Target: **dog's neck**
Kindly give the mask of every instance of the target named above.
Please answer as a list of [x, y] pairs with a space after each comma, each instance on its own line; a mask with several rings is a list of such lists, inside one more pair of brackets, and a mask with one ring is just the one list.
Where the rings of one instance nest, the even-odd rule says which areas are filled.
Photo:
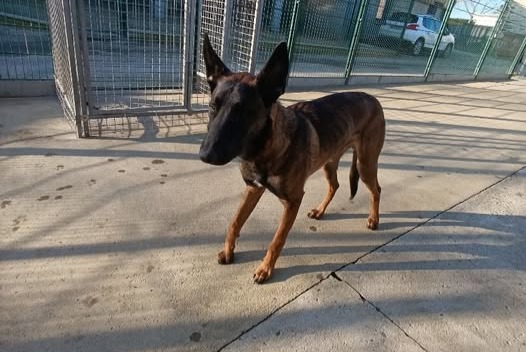
[[[256, 157], [247, 157], [242, 159], [249, 162], [254, 162], [257, 164], [267, 164], [271, 159], [276, 160], [282, 155], [286, 153], [290, 144], [291, 140], [290, 136], [285, 135], [283, 132], [289, 130], [294, 118], [294, 113], [282, 106], [279, 102], [276, 102], [268, 109], [266, 125], [254, 139], [252, 145], [251, 154]], [[287, 124], [289, 127], [285, 127]]]
[[[272, 126], [271, 135], [267, 142], [269, 150], [273, 152], [273, 155], [286, 152], [291, 142], [291, 136], [287, 135], [287, 132], [291, 131], [291, 127], [294, 123], [295, 116], [293, 112], [285, 108], [279, 102], [275, 102], [271, 107], [269, 117]], [[280, 131], [280, 133], [275, 133], [275, 131]]]

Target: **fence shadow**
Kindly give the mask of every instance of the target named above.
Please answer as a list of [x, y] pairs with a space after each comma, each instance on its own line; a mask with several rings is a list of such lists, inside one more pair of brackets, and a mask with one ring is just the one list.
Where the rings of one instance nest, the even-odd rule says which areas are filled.
[[[268, 286], [280, 285], [295, 276], [310, 273], [328, 273], [346, 266], [345, 271], [369, 272], [424, 271], [430, 272], [487, 270], [526, 271], [526, 265], [519, 254], [526, 249], [526, 238], [521, 230], [526, 224], [526, 216], [489, 215], [477, 213], [453, 212], [441, 215], [438, 221], [431, 222], [412, 236], [418, 236], [419, 240], [406, 243], [392, 243], [378, 252], [378, 261], [360, 262], [350, 265], [344, 261], [319, 264], [282, 267], [279, 264]], [[204, 337], [201, 343], [215, 350], [237, 336], [238, 332], [265, 319], [270, 312], [264, 311], [240, 315], [225, 314], [221, 319], [216, 314], [201, 325], [183, 318], [173, 317], [168, 324], [120, 328], [95, 332], [88, 329], [84, 332], [68, 334], [63, 336], [39, 337], [35, 339], [15, 342], [4, 346], [7, 351], [34, 351], [44, 349], [59, 351], [69, 351], [72, 345], [79, 349], [103, 349], [110, 345], [115, 350], [139, 351], [172, 347], [185, 348], [194, 342], [188, 339], [190, 335], [198, 333]], [[464, 290], [460, 293], [435, 294], [431, 293], [410, 298], [389, 298], [373, 301], [377, 307], [394, 306], [405, 308], [397, 312], [397, 318], [409, 317], [418, 318], [434, 314], [484, 316], [495, 313], [496, 306], [486, 304], [487, 298], [503, 294], [492, 286], [481, 290]], [[274, 318], [285, 322], [333, 315], [344, 306], [353, 311], [363, 309], [362, 302], [352, 289], [348, 295], [320, 305], [305, 307], [300, 310], [283, 310]], [[347, 245], [339, 233], [340, 243], [328, 247], [310, 246], [291, 248], [286, 247], [281, 256], [322, 255], [340, 255], [374, 250], [374, 247], [353, 246], [353, 237], [362, 235], [349, 234]], [[332, 330], [364, 323], [363, 319], [379, 319], [375, 314], [360, 315], [360, 321], [355, 321], [351, 315], [345, 319], [330, 319], [320, 329]], [[158, 239], [154, 238], [135, 245], [116, 243], [112, 250], [132, 251], [156, 249], [158, 245]], [[260, 259], [262, 251], [238, 252], [236, 264], [254, 261], [255, 266]], [[419, 258], [426, 256], [425, 260], [393, 260], [392, 254], [415, 254]], [[403, 211], [390, 214], [388, 218], [414, 218], [414, 212]], [[92, 311], [90, 321], [104, 321], [105, 311]], [[76, 255], [100, 253], [96, 248], [87, 246]], [[221, 338], [209, 340], [207, 334], [222, 331]], [[321, 234], [329, 244], [334, 234]], [[21, 255], [16, 260], [30, 260], [31, 256]], [[514, 222], [516, 227], [502, 227], [502, 224]], [[58, 318], [46, 316], [46, 324]], [[53, 305], [63, 305], [62, 300], [55, 300]], [[177, 244], [169, 241], [163, 244], [169, 247]], [[148, 311], [148, 316], [153, 316], [160, 312]], [[438, 306], [430, 303], [438, 300], [442, 303]], [[59, 256], [64, 253], [58, 251], [50, 254]], [[455, 233], [449, 231], [447, 227], [455, 227]], [[432, 227], [440, 227], [440, 231], [432, 231]], [[463, 227], [470, 228], [469, 232], [462, 232]], [[388, 260], [382, 261], [382, 256], [390, 256]], [[328, 289], [323, 284], [318, 289]], [[473, 225], [479, 230], [473, 232]], [[409, 220], [410, 225], [417, 223]], [[425, 214], [431, 216], [434, 212]]]

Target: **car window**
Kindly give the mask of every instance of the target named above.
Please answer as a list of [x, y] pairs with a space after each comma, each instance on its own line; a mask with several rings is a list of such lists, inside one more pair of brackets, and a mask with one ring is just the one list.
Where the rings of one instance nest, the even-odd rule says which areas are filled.
[[423, 23], [426, 28], [432, 31], [437, 32], [439, 31], [440, 27], [440, 22], [436, 20], [429, 18], [423, 18]]
[[409, 13], [399, 12], [394, 12], [389, 18], [389, 20], [398, 22], [411, 23], [415, 23], [418, 21], [418, 17], [415, 15]]
[[430, 30], [434, 30], [433, 27], [433, 21], [431, 19], [427, 18], [423, 18], [423, 23], [424, 27]]

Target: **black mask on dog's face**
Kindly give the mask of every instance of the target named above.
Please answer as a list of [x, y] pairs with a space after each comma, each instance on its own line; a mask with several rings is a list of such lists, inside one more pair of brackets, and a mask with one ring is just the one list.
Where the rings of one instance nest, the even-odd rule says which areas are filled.
[[208, 37], [205, 33], [203, 45], [203, 53], [206, 69], [207, 79], [211, 92], [211, 98], [209, 104], [209, 112], [208, 133], [201, 145], [199, 154], [202, 161], [215, 165], [224, 165], [238, 156], [248, 160], [261, 135], [269, 127], [269, 120], [268, 113], [271, 106], [285, 90], [288, 72], [288, 56], [286, 44], [282, 43], [278, 45], [263, 69], [257, 76], [246, 73], [232, 73], [224, 64], [212, 48]]

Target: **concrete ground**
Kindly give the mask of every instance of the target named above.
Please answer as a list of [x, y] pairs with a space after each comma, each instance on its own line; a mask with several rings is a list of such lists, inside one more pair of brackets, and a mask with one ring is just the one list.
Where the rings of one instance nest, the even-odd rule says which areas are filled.
[[[374, 233], [365, 228], [369, 194], [362, 183], [353, 202], [349, 202], [348, 176], [351, 154], [344, 156], [339, 172], [341, 187], [323, 221], [308, 219], [305, 213], [322, 199], [327, 185], [319, 171], [308, 181], [304, 202], [271, 281], [256, 286], [251, 279], [277, 224], [282, 205], [270, 194], [265, 194], [246, 225], [238, 244], [236, 262], [229, 266], [218, 265], [215, 258], [244, 186], [235, 163], [219, 168], [200, 163], [196, 155], [202, 135], [162, 137], [162, 131], [126, 138], [75, 139], [54, 98], [2, 99], [0, 103], [0, 351], [431, 351], [526, 351], [526, 148], [526, 81], [404, 85], [362, 88], [380, 98], [387, 116], [387, 139], [380, 161], [379, 181], [383, 188], [380, 229]], [[331, 92], [287, 93], [282, 100], [285, 105]]]

